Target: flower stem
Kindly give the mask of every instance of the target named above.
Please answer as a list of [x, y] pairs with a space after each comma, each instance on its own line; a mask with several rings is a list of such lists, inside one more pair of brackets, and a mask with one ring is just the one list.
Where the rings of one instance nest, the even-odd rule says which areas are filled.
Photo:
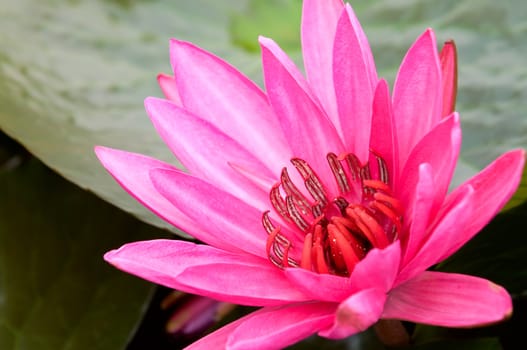
[[408, 333], [402, 323], [398, 320], [385, 319], [381, 319], [374, 325], [374, 329], [380, 341], [385, 345], [391, 347], [401, 347], [409, 345], [410, 341], [410, 337]]

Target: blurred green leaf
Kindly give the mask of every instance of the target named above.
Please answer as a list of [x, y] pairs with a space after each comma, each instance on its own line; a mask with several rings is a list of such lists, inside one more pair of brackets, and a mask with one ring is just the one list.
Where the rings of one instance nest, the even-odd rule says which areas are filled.
[[300, 51], [300, 28], [302, 4], [301, 0], [251, 0], [249, 5], [246, 11], [235, 13], [231, 18], [230, 30], [232, 39], [235, 44], [251, 52], [260, 53], [260, 47], [258, 43], [258, 36], [261, 35], [272, 38], [279, 43], [281, 47], [289, 53], [296, 51]]
[[[261, 82], [260, 59], [248, 45], [252, 40], [256, 45], [256, 34], [276, 36], [277, 42], [288, 49], [298, 63], [298, 28], [293, 32], [291, 24], [298, 24], [299, 14], [293, 10], [298, 2], [245, 0], [194, 1], [178, 0], [123, 0], [119, 1], [87, 0], [62, 1], [52, 0], [0, 0], [0, 128], [21, 143], [53, 169], [80, 186], [89, 189], [110, 202], [148, 222], [163, 227], [169, 227], [137, 203], [108, 176], [93, 155], [92, 146], [99, 144], [142, 153], [175, 163], [174, 159], [155, 133], [143, 109], [142, 102], [147, 95], [159, 94], [154, 75], [161, 71], [169, 72], [168, 39], [172, 36], [192, 41], [226, 59], [257, 81]], [[425, 28], [434, 27], [439, 42], [452, 38], [456, 40], [459, 52], [459, 90], [458, 106], [463, 124], [464, 140], [460, 165], [454, 182], [458, 184], [508, 149], [527, 146], [527, 119], [524, 114], [527, 97], [527, 71], [524, 59], [527, 55], [527, 19], [522, 15], [527, 9], [527, 3], [519, 0], [462, 0], [428, 1], [358, 0], [352, 3], [372, 45], [380, 75], [393, 81], [398, 66], [408, 47]]]
[[144, 111], [143, 102], [145, 96], [159, 94], [156, 79], [157, 72], [170, 72], [168, 42], [171, 36], [193, 41], [248, 69], [259, 64], [242, 49], [231, 45], [228, 29], [231, 14], [236, 9], [244, 9], [245, 0], [211, 1], [204, 0], [188, 1], [119, 1], [89, 0], [64, 1], [46, 0], [0, 0], [0, 128], [55, 170], [83, 188], [89, 189], [110, 202], [148, 222], [168, 228], [169, 226], [140, 205], [118, 186], [98, 162], [93, 151], [94, 145], [104, 145], [147, 154], [177, 164], [177, 162], [157, 135]]
[[447, 272], [453, 272], [479, 276], [486, 278], [505, 287], [509, 292], [517, 295], [527, 292], [527, 236], [525, 230], [525, 219], [527, 215], [527, 201], [523, 204], [501, 214], [492, 221], [474, 238], [462, 247], [458, 252], [438, 266], [436, 270]]
[[105, 262], [102, 257], [105, 251], [116, 248], [125, 242], [162, 235], [160, 231], [140, 222], [91, 194], [83, 191], [55, 174], [34, 159], [13, 170], [0, 172], [0, 275], [0, 350], [109, 349], [124, 349], [143, 313], [151, 291], [151, 284], [117, 270]]

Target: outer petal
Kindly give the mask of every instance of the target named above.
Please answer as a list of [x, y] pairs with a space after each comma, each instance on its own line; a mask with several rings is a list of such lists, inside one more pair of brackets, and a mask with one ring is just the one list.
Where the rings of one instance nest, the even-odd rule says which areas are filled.
[[399, 197], [405, 207], [409, 206], [412, 200], [413, 190], [416, 186], [418, 175], [419, 164], [427, 163], [431, 166], [434, 184], [434, 201], [431, 208], [432, 212], [437, 211], [443, 201], [448, 189], [455, 168], [461, 145], [461, 131], [458, 114], [454, 113], [450, 117], [443, 120], [421, 139], [415, 147], [408, 158], [400, 177], [401, 181], [397, 189], [400, 193]]
[[307, 337], [315, 333], [319, 330], [328, 327], [333, 321], [336, 304], [330, 303], [298, 303], [296, 304], [273, 308], [265, 308], [249, 315], [244, 320], [230, 335], [227, 344], [226, 348], [231, 350], [252, 349], [282, 349]]
[[351, 21], [355, 16], [351, 7], [347, 4], [338, 22], [334, 45], [333, 70], [333, 77], [335, 84], [335, 91], [339, 115], [339, 124], [344, 142], [348, 147], [347, 151], [354, 153], [362, 163], [368, 162], [372, 106], [373, 97], [377, 81], [376, 73], [369, 72], [367, 58], [372, 56], [368, 43], [363, 43], [359, 34], [360, 26], [357, 21]]
[[424, 244], [409, 261], [402, 268], [397, 278], [397, 284], [413, 277], [440, 261], [443, 256], [454, 247], [459, 248], [460, 246], [459, 242], [465, 242], [464, 238], [466, 234], [466, 226], [468, 225], [473, 214], [474, 192], [471, 187], [467, 187], [462, 195], [459, 196], [458, 201], [452, 203], [451, 207], [445, 208], [443, 215], [436, 218], [435, 224], [433, 227]]
[[243, 165], [259, 174], [260, 178], [267, 178], [268, 188], [274, 184], [273, 175], [269, 169], [239, 144], [209, 123], [168, 101], [154, 98], [146, 98], [145, 105], [148, 113], [159, 134], [186, 168], [194, 175], [204, 179], [213, 184], [241, 198], [248, 198], [261, 205], [268, 205], [268, 195], [262, 191], [232, 167], [228, 162], [235, 162]]
[[313, 0], [303, 1], [302, 24], [301, 29], [302, 49], [305, 69], [310, 85], [315, 93], [318, 97], [322, 105], [336, 127], [340, 125], [335, 97], [333, 78], [332, 62], [333, 58], [333, 45], [337, 21], [341, 14], [344, 6], [342, 0], [329, 0], [325, 1]]
[[509, 295], [504, 288], [484, 279], [472, 276], [427, 271], [399, 286], [390, 292], [382, 317], [398, 319], [427, 324], [450, 327], [467, 327], [483, 325], [500, 321], [510, 316], [512, 312], [512, 303]]
[[429, 226], [431, 220], [433, 220], [432, 215], [432, 206], [434, 202], [434, 188], [435, 188], [432, 171], [430, 164], [426, 163], [419, 165], [417, 182], [413, 196], [413, 200], [407, 208], [407, 219], [404, 223], [404, 228], [403, 233], [400, 238], [404, 249], [404, 253], [403, 264], [405, 264], [410, 260], [418, 253], [420, 248], [430, 233]]
[[111, 251], [105, 254], [105, 260], [120, 269], [155, 283], [183, 291], [201, 295], [224, 301], [240, 304], [261, 306], [282, 304], [294, 301], [303, 301], [308, 298], [296, 290], [292, 284], [284, 277], [282, 272], [266, 260], [245, 254], [227, 252], [205, 245], [199, 245], [178, 240], [154, 240], [127, 244], [116, 250]]
[[[208, 121], [243, 145], [272, 169], [278, 165], [277, 173], [289, 158], [289, 148], [276, 117], [269, 106], [265, 95], [256, 85], [230, 65], [217, 57], [187, 42], [178, 41], [173, 39], [170, 43], [171, 60], [181, 99], [185, 108], [204, 119]], [[254, 129], [259, 129], [255, 134]]]
[[186, 232], [191, 235], [199, 231], [199, 226], [185, 215], [156, 191], [149, 177], [149, 171], [155, 168], [173, 170], [179, 170], [173, 166], [153, 158], [142, 155], [105, 147], [97, 146], [95, 152], [98, 158], [107, 170], [125, 190], [142, 204], [164, 220]]
[[443, 101], [442, 116], [444, 117], [449, 115], [455, 110], [457, 90], [457, 52], [455, 44], [453, 40], [445, 42], [445, 43], [440, 53], [440, 58], [443, 89]]
[[439, 62], [435, 37], [432, 30], [428, 29], [411, 47], [403, 60], [394, 85], [393, 102], [399, 146], [400, 160], [403, 164], [416, 143], [440, 120], [442, 109], [442, 86]]
[[260, 37], [260, 42], [262, 49], [262, 55], [265, 83], [271, 105], [280, 119], [281, 125], [287, 137], [294, 156], [305, 160], [318, 171], [319, 175], [329, 177], [322, 179], [325, 184], [335, 184], [327, 168], [326, 154], [332, 152], [339, 154], [345, 150], [334, 127], [307, 90], [307, 85], [292, 63], [283, 52], [272, 40]]
[[319, 335], [333, 339], [338, 339], [347, 337], [365, 330], [378, 321], [383, 311], [383, 308], [387, 297], [384, 290], [373, 288], [363, 290], [351, 296], [339, 305], [336, 315], [335, 322], [332, 327], [320, 332]]
[[[498, 158], [483, 170], [467, 181], [447, 196], [444, 206], [448, 206], [465, 191], [468, 186], [474, 189], [474, 208], [473, 215], [470, 219], [462, 237], [465, 238], [458, 243], [462, 245], [471, 238], [489, 222], [507, 202], [516, 190], [521, 179], [525, 161], [525, 151], [520, 149], [511, 151], [504, 154]], [[450, 255], [453, 251], [448, 250], [446, 254]], [[460, 247], [452, 247], [457, 250]]]
[[380, 80], [375, 91], [373, 102], [372, 117], [372, 124], [370, 140], [370, 148], [383, 158], [388, 169], [388, 173], [392, 176], [389, 180], [393, 190], [396, 191], [397, 187], [399, 173], [398, 164], [397, 137], [391, 101], [387, 82], [384, 80]]
[[230, 194], [200, 179], [179, 171], [172, 171], [161, 169], [150, 171], [152, 182], [159, 193], [190, 218], [206, 227], [209, 232], [203, 236], [199, 235], [195, 237], [211, 244], [215, 242], [206, 241], [213, 235], [249, 253], [257, 256], [266, 257], [265, 245], [267, 236], [261, 224], [262, 212]]
[[181, 106], [182, 104], [177, 87], [175, 78], [169, 75], [161, 73], [162, 74], [158, 74], [157, 79], [159, 85], [162, 91], [166, 98], [176, 104], [176, 105]]

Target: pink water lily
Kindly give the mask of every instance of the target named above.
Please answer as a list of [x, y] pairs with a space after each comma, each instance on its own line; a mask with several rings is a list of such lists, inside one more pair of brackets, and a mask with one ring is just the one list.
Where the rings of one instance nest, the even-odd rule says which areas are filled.
[[232, 303], [257, 306], [262, 308], [193, 343], [189, 348], [269, 349], [282, 348], [313, 334], [333, 339], [346, 337], [365, 330], [382, 319], [395, 319], [443, 326], [464, 327], [492, 323], [503, 319], [512, 313], [511, 298], [504, 288], [484, 279], [465, 275], [426, 270], [451, 255], [473, 236], [499, 211], [517, 188], [524, 164], [524, 150], [515, 150], [502, 155], [482, 171], [449, 193], [449, 187], [461, 146], [460, 118], [454, 110], [456, 89], [456, 67], [454, 43], [447, 43], [439, 54], [433, 31], [428, 28], [413, 44], [402, 61], [391, 95], [387, 83], [377, 76], [374, 60], [366, 37], [351, 7], [340, 0], [306, 0], [303, 5], [302, 41], [306, 78], [273, 40], [261, 37], [265, 92], [226, 62], [186, 41], [170, 40], [170, 56], [174, 74], [157, 77], [167, 99], [148, 98], [144, 105], [156, 129], [187, 171], [146, 156], [98, 146], [96, 155], [116, 180], [136, 199], [164, 219], [207, 245], [177, 240], [158, 240], [130, 243], [105, 255], [106, 260], [120, 269], [162, 285]]

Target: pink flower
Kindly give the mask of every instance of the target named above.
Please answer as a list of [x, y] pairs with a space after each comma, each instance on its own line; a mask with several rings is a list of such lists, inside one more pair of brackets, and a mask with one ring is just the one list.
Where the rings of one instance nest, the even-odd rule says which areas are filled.
[[229, 302], [263, 307], [189, 346], [193, 348], [265, 349], [282, 348], [315, 333], [328, 338], [343, 338], [367, 329], [381, 319], [396, 319], [442, 326], [463, 327], [492, 323], [507, 317], [512, 312], [511, 298], [503, 288], [483, 278], [425, 270], [451, 255], [488, 223], [513, 194], [519, 182], [524, 162], [524, 150], [509, 151], [455, 190], [447, 192], [462, 143], [459, 115], [453, 111], [455, 96], [455, 50], [451, 42], [438, 54], [433, 30], [428, 29], [415, 41], [402, 61], [391, 96], [386, 81], [379, 79], [367, 39], [350, 6], [338, 0], [325, 1], [305, 0], [303, 9], [302, 42], [307, 80], [274, 41], [260, 37], [266, 93], [225, 62], [190, 43], [174, 40], [169, 44], [174, 76], [159, 75], [159, 83], [168, 99], [147, 98], [145, 104], [155, 128], [188, 172], [147, 156], [97, 146], [96, 154], [111, 174], [131, 194], [159, 216], [207, 245], [175, 240], [158, 240], [131, 243], [104, 255], [106, 260], [120, 269], [168, 287]]

